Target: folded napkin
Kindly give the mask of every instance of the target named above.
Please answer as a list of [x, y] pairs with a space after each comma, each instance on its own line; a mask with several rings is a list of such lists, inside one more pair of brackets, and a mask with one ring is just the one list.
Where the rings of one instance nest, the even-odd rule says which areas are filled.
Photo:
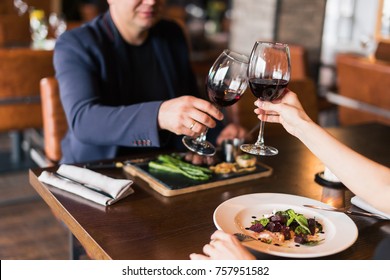
[[351, 203], [356, 206], [362, 209], [371, 213], [378, 214], [390, 219], [390, 215], [381, 211], [378, 210], [374, 207], [365, 201], [361, 198], [357, 196], [355, 196], [351, 198]]
[[[114, 179], [91, 170], [84, 168], [62, 164], [57, 171], [58, 174], [71, 179], [67, 180], [51, 172], [43, 171], [38, 178], [40, 181], [58, 188], [80, 196], [102, 205], [110, 205], [123, 198], [133, 193], [134, 191], [131, 187], [132, 182], [134, 181], [122, 179]], [[76, 182], [70, 181], [73, 180]]]

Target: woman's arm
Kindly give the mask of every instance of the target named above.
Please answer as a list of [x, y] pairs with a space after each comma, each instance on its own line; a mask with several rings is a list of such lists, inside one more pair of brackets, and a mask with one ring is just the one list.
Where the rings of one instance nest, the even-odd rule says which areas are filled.
[[390, 169], [371, 160], [359, 154], [340, 142], [309, 118], [303, 109], [295, 93], [288, 91], [283, 98], [280, 103], [262, 102], [258, 100], [254, 103], [260, 108], [254, 110], [258, 114], [262, 111], [276, 111], [280, 116], [265, 116], [261, 113], [259, 117], [268, 122], [281, 123], [288, 132], [302, 141], [348, 188], [358, 196], [383, 212], [390, 213]]

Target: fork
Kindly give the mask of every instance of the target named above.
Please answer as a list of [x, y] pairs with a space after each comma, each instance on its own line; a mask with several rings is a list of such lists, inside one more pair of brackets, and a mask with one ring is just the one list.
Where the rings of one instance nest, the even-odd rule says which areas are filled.
[[234, 236], [241, 242], [254, 241], [258, 240], [257, 239], [245, 234], [241, 233], [234, 233]]
[[379, 214], [372, 213], [366, 212], [356, 211], [352, 211], [348, 209], [344, 208], [335, 208], [330, 206], [328, 207], [324, 207], [312, 205], [302, 205], [305, 207], [328, 211], [339, 212], [351, 215], [355, 215], [369, 217], [386, 220], [388, 220], [388, 218], [383, 216]]

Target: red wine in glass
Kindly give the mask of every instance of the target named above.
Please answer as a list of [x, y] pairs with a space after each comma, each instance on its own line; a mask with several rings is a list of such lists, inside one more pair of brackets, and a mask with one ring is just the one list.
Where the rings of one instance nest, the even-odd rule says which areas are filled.
[[208, 95], [210, 101], [218, 106], [223, 107], [225, 107], [230, 106], [234, 104], [241, 98], [242, 94], [242, 92], [238, 92], [235, 90], [231, 90], [226, 86], [217, 86], [206, 83], [206, 87]]
[[[287, 86], [290, 79], [291, 66], [290, 63], [290, 54], [288, 45], [279, 43], [257, 41], [254, 46], [251, 53], [248, 68], [248, 82], [253, 95], [263, 101], [273, 101], [282, 98], [284, 91]], [[253, 144], [244, 144], [240, 147], [242, 151], [255, 155], [270, 156], [278, 154], [278, 150], [276, 148], [264, 145], [264, 121], [260, 120], [260, 126], [258, 140]], [[273, 112], [263, 112], [263, 114], [269, 115], [273, 115]]]
[[[209, 100], [212, 103], [217, 107], [224, 107], [231, 106], [239, 100], [247, 87], [247, 70], [249, 58], [247, 56], [228, 50], [224, 50], [213, 64], [206, 78], [205, 85]], [[208, 156], [215, 155], [216, 149], [206, 138], [207, 129], [198, 137], [183, 136], [182, 140], [183, 144], [190, 150], [199, 154]]]
[[288, 85], [288, 81], [287, 80], [279, 79], [269, 79], [253, 78], [249, 80], [249, 84], [252, 92], [254, 96], [264, 101], [272, 101], [281, 98], [283, 94], [284, 90], [287, 86]]

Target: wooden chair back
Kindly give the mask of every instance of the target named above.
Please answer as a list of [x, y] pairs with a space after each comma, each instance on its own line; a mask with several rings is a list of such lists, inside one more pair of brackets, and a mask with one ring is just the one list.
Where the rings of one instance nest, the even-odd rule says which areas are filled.
[[291, 80], [299, 80], [306, 79], [308, 76], [308, 62], [307, 53], [306, 49], [302, 46], [296, 45], [289, 45], [290, 52], [291, 74]]
[[340, 125], [350, 125], [371, 122], [379, 122], [390, 125], [390, 119], [380, 115], [363, 110], [362, 105], [371, 106], [389, 111], [390, 111], [390, 96], [389, 92], [390, 84], [390, 64], [376, 60], [373, 61], [369, 59], [351, 54], [339, 54], [336, 60], [337, 71], [338, 93], [342, 96], [361, 103], [360, 108], [352, 108], [345, 106], [338, 106]]
[[17, 131], [21, 131], [30, 128], [42, 128], [41, 104], [40, 100], [39, 87], [40, 80], [44, 77], [54, 75], [54, 69], [52, 61], [53, 55], [53, 51], [42, 51], [26, 49], [0, 49], [0, 132]]
[[68, 127], [64, 111], [60, 99], [58, 81], [53, 77], [45, 77], [40, 82], [40, 91], [42, 103], [43, 130], [44, 140], [44, 151], [46, 158], [53, 162], [59, 162], [62, 156], [61, 147], [61, 142], [67, 131]]
[[383, 42], [383, 41], [378, 43], [377, 48], [374, 54], [375, 59], [386, 62], [390, 63], [390, 42]]

